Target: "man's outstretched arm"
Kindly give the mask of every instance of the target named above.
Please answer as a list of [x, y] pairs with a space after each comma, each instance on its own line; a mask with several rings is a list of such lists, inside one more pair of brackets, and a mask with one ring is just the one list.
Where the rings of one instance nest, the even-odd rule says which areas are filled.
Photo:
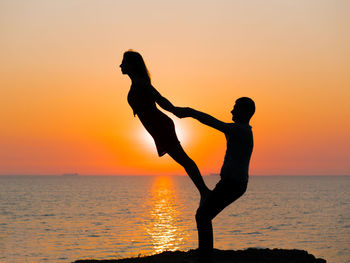
[[227, 131], [228, 125], [228, 124], [217, 119], [208, 114], [204, 113], [188, 107], [175, 107], [175, 109], [173, 112], [177, 117], [182, 118], [187, 117], [191, 117], [199, 121], [204, 124], [220, 131], [224, 133]]

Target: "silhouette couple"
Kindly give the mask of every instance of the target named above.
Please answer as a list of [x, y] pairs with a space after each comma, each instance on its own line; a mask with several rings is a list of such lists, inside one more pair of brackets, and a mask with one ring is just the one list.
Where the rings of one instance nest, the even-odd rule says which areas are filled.
[[[158, 155], [162, 156], [166, 153], [184, 168], [200, 193], [200, 204], [195, 216], [198, 230], [198, 247], [199, 255], [198, 262], [203, 263], [208, 263], [212, 261], [213, 241], [212, 219], [226, 207], [244, 194], [247, 188], [249, 163], [253, 147], [253, 136], [249, 122], [255, 111], [255, 104], [252, 99], [245, 97], [237, 99], [231, 112], [233, 123], [225, 123], [207, 114], [188, 107], [176, 107], [159, 93], [152, 85], [149, 73], [142, 57], [138, 52], [130, 50], [125, 52], [120, 66], [122, 73], [128, 75], [132, 81], [127, 100], [134, 113], [153, 138], [157, 149]], [[227, 147], [223, 165], [220, 174], [221, 178], [212, 191], [207, 187], [195, 162], [186, 154], [177, 137], [173, 121], [165, 114], [157, 108], [156, 104], [180, 118], [190, 117], [223, 133], [226, 137]]]

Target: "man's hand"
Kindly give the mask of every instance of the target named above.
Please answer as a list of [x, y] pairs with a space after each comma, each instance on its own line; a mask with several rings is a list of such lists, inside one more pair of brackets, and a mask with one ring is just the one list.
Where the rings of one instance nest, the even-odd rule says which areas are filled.
[[187, 107], [175, 107], [172, 112], [174, 112], [172, 113], [178, 117], [179, 118], [183, 118], [192, 116], [191, 115], [191, 108]]

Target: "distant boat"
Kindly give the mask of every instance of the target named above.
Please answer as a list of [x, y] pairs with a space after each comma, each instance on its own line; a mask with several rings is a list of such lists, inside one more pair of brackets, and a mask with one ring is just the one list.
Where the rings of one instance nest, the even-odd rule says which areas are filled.
[[62, 174], [62, 176], [68, 176], [66, 177], [74, 176], [78, 176], [78, 173], [64, 173], [66, 174]]

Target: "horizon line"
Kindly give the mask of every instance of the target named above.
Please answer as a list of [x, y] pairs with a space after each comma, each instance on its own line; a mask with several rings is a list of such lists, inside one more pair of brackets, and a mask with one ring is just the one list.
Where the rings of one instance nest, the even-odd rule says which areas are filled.
[[[189, 176], [185, 174], [170, 174], [172, 175], [166, 174], [163, 175], [159, 174], [141, 174], [143, 175], [137, 174], [81, 174], [77, 173], [73, 175], [67, 174], [0, 174], [1, 177], [8, 176], [47, 176], [68, 177], [76, 177], [81, 176], [79, 177], [87, 176], [85, 177], [92, 176], [144, 176]], [[292, 177], [305, 176], [303, 177], [310, 176], [350, 176], [350, 174], [253, 174], [248, 176], [258, 177], [260, 176], [263, 177], [271, 176], [270, 177], [276, 176], [274, 177], [289, 177], [294, 176]], [[219, 174], [212, 173], [208, 174], [201, 175], [205, 177], [210, 176], [220, 176], [220, 174]]]

